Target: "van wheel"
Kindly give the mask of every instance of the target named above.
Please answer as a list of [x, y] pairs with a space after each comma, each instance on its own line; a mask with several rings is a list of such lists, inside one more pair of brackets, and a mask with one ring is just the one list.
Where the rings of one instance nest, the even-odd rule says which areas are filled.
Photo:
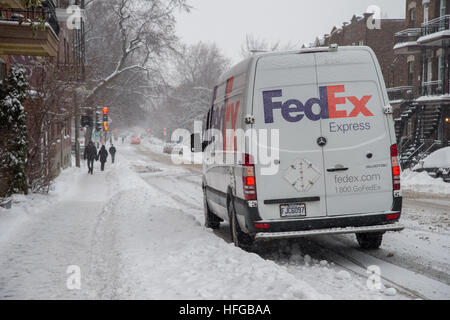
[[247, 251], [248, 251], [252, 248], [254, 241], [254, 239], [250, 236], [242, 231], [239, 225], [236, 214], [235, 210], [234, 205], [230, 202], [228, 206], [228, 210], [230, 218], [230, 229], [232, 241], [234, 242], [235, 246]]
[[207, 228], [216, 229], [220, 229], [220, 224], [223, 220], [218, 217], [210, 211], [206, 196], [206, 194], [205, 189], [203, 193], [204, 203], [204, 207], [205, 227]]
[[379, 249], [382, 243], [383, 235], [383, 233], [358, 233], [357, 235], [356, 233], [357, 240], [361, 248], [367, 250], [372, 250]]

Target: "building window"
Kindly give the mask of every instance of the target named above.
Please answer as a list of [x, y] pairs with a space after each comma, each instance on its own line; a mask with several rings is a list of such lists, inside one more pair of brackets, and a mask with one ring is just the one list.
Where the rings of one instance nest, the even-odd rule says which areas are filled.
[[424, 23], [427, 23], [429, 20], [429, 3], [425, 3], [424, 6]]
[[427, 77], [426, 82], [430, 82], [434, 79], [433, 78], [432, 58], [428, 58], [427, 67]]
[[412, 29], [415, 25], [415, 8], [411, 8], [409, 11], [409, 15], [410, 21], [409, 25]]
[[364, 40], [360, 40], [359, 42], [359, 46], [364, 46]]
[[6, 78], [6, 64], [4, 60], [0, 58], [0, 81]]
[[440, 12], [440, 16], [444, 16], [446, 13], [446, 4], [447, 0], [441, 0], [441, 3], [440, 8], [441, 8]]
[[409, 63], [408, 61], [408, 86], [413, 86], [414, 72], [414, 61], [410, 61]]

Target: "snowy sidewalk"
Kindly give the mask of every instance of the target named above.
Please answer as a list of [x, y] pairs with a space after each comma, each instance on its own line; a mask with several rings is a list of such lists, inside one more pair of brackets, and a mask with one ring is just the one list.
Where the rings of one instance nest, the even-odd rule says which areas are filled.
[[[268, 246], [266, 250], [257, 254], [242, 251], [230, 243], [227, 223], [215, 232], [203, 227], [201, 177], [198, 168], [174, 166], [167, 155], [153, 151], [144, 145], [137, 147], [122, 145], [118, 147], [118, 162], [114, 165], [108, 164], [105, 172], [98, 172], [98, 162], [93, 176], [87, 174], [87, 168], [66, 170], [57, 180], [54, 191], [49, 195], [16, 196], [17, 201], [12, 210], [0, 210], [0, 299], [301, 299], [409, 299], [419, 295], [406, 295], [389, 288], [392, 284], [386, 283], [387, 292], [368, 290], [366, 267], [374, 261], [383, 267], [383, 275], [394, 280], [406, 273], [411, 276], [418, 294], [432, 290], [436, 283], [443, 289], [430, 297], [447, 298], [449, 286], [435, 280], [423, 278], [422, 274], [438, 279], [448, 275], [448, 215], [445, 204], [407, 203], [402, 221], [408, 226], [404, 233], [389, 233], [381, 250], [371, 253], [358, 250], [353, 236], [348, 236], [305, 239], [294, 244]], [[69, 290], [66, 285], [69, 276], [66, 272], [69, 266], [78, 266], [81, 271], [81, 290]]]
[[[274, 262], [264, 260], [255, 254], [248, 254], [227, 243], [200, 225], [193, 216], [184, 213], [182, 205], [175, 203], [172, 199], [152, 188], [130, 169], [130, 163], [121, 156], [115, 166], [108, 166], [105, 172], [95, 171], [94, 176], [88, 176], [85, 170], [69, 169], [59, 178], [54, 192], [49, 196], [34, 196], [34, 200], [26, 200], [8, 212], [0, 211], [0, 279], [0, 299], [65, 299], [92, 298], [109, 299], [113, 298], [174, 299], [304, 299], [324, 298], [306, 283], [296, 278]], [[72, 265], [80, 266], [82, 290], [67, 290], [66, 283], [68, 276], [66, 269]], [[10, 228], [10, 232], [2, 232]]]

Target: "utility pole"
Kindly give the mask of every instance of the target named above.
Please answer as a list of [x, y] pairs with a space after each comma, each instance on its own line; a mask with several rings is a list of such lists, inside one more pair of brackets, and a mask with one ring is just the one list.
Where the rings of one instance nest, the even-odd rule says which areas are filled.
[[76, 90], [74, 94], [74, 95], [75, 119], [75, 157], [76, 167], [79, 168], [81, 167], [80, 154], [80, 147], [79, 138], [80, 126], [79, 109]]

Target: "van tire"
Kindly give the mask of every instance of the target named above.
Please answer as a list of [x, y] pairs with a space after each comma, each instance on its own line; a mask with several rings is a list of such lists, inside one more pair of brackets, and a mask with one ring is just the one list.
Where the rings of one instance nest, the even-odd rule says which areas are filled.
[[251, 236], [243, 232], [240, 227], [237, 218], [235, 209], [232, 201], [229, 201], [228, 206], [229, 217], [230, 223], [230, 228], [231, 238], [235, 246], [247, 251], [251, 250], [252, 246], [253, 246], [254, 240]]
[[211, 212], [207, 200], [205, 188], [203, 192], [204, 204], [204, 213], [205, 223], [205, 227], [208, 228], [216, 230], [220, 228], [220, 224], [223, 220], [221, 219]]
[[357, 240], [361, 248], [367, 250], [374, 250], [379, 249], [382, 243], [382, 241], [384, 233], [358, 233], [357, 235], [356, 233]]

